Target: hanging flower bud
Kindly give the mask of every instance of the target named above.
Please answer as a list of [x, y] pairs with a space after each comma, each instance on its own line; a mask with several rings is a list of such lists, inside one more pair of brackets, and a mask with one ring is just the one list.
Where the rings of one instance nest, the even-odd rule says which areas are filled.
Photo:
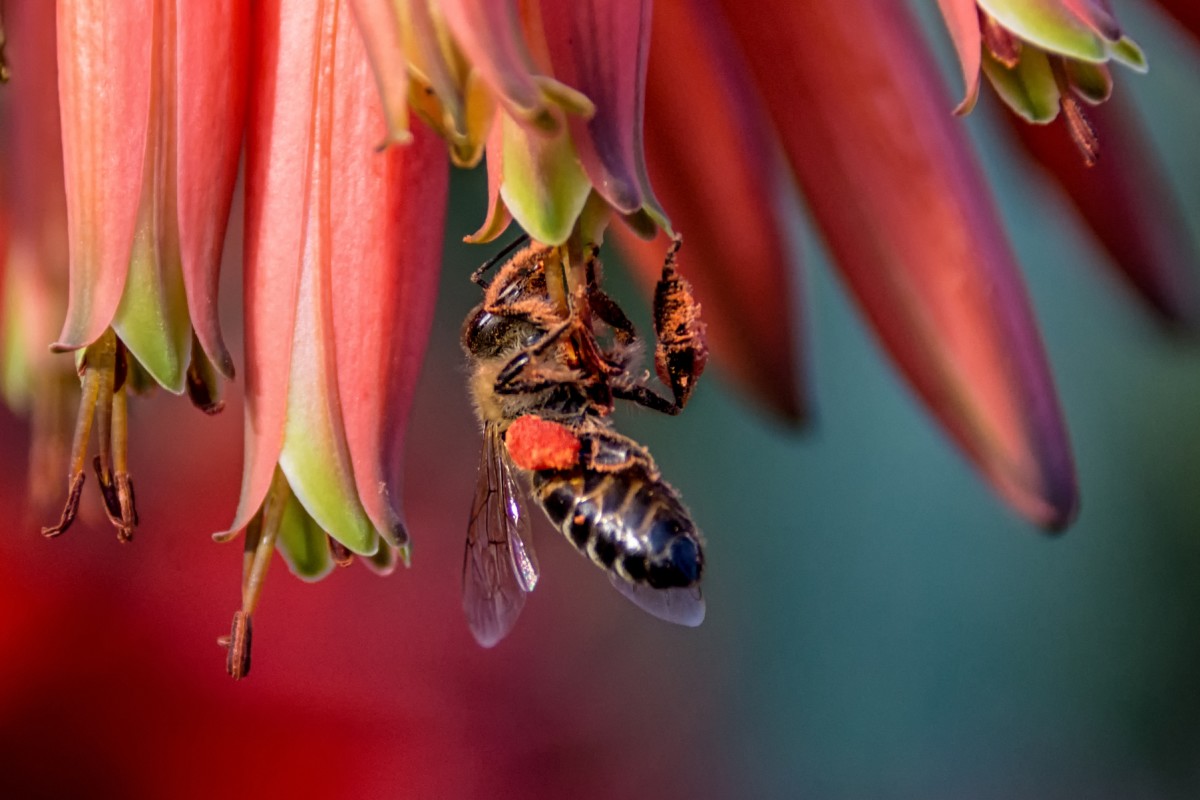
[[670, 226], [649, 185], [642, 153], [642, 113], [651, 16], [649, 0], [587, 0], [579, 3], [525, 4], [471, 0], [353, 0], [356, 15], [364, 31], [389, 121], [389, 141], [403, 141], [404, 100], [448, 142], [452, 160], [461, 167], [475, 164], [487, 148], [490, 206], [483, 226], [467, 241], [484, 242], [496, 238], [514, 218], [535, 240], [560, 246], [573, 234], [592, 194], [647, 235]]
[[938, 0], [961, 62], [967, 93], [955, 112], [968, 113], [977, 99], [980, 68], [1007, 105], [1028, 122], [1046, 124], [1065, 112], [1069, 131], [1086, 163], [1095, 162], [1099, 143], [1079, 103], [1094, 105], [1106, 101], [1112, 92], [1112, 79], [1106, 65], [1111, 59], [1144, 73], [1146, 60], [1137, 45], [1124, 34], [1107, 0]]
[[260, 3], [252, 36], [256, 54], [247, 146], [245, 261], [246, 397], [246, 457], [241, 496], [234, 523], [221, 541], [246, 531], [243, 599], [227, 641], [229, 673], [239, 679], [249, 670], [250, 624], [272, 554], [278, 548], [296, 575], [314, 581], [354, 554], [386, 572], [406, 551], [408, 539], [399, 510], [399, 453], [404, 427], [432, 317], [440, 258], [448, 167], [435, 138], [419, 124], [409, 130], [410, 145], [376, 152], [391, 120], [381, 110], [364, 44], [345, 1], [265, 0]]
[[907, 46], [918, 34], [903, 5], [846, 0], [837, 5], [768, 0], [751, 7], [733, 0], [721, 1], [832, 258], [887, 352], [936, 418], [1003, 497], [1028, 518], [1050, 529], [1063, 529], [1077, 513], [1078, 491], [1067, 433], [1033, 314], [1009, 247], [960, 129], [936, 110], [942, 94], [936, 71], [927, 58]]
[[88, 429], [94, 416], [101, 431], [97, 471], [110, 516], [119, 516], [121, 537], [128, 539], [135, 521], [128, 475], [123, 473], [125, 379], [147, 376], [174, 393], [204, 387], [197, 402], [212, 407], [210, 365], [231, 378], [234, 366], [220, 335], [217, 308], [217, 276], [242, 136], [248, 4], [245, 0], [214, 0], [202, 3], [159, 0], [143, 3], [58, 1], [59, 80], [70, 258], [70, 285], [66, 319], [54, 349], [77, 352], [84, 388], [71, 465], [69, 502], [59, 523], [43, 532], [55, 536], [71, 524], [82, 483]]

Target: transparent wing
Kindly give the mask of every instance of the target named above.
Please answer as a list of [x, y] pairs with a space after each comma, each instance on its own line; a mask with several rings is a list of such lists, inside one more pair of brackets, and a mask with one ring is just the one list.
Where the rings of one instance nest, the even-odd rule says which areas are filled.
[[463, 569], [463, 606], [469, 626], [478, 644], [491, 648], [509, 633], [523, 608], [526, 594], [534, 589], [538, 578], [538, 569], [532, 545], [530, 518], [510, 460], [497, 427], [489, 424], [485, 428], [479, 475], [468, 526]]
[[650, 614], [665, 621], [689, 627], [697, 627], [703, 622], [705, 615], [705, 604], [699, 586], [664, 589], [655, 589], [646, 585], [629, 583], [618, 576], [610, 573], [609, 578], [615, 589], [640, 608]]

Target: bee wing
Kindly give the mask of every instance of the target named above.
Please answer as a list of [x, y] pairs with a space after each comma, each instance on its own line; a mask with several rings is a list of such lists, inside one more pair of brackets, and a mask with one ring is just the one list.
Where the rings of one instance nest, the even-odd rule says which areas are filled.
[[534, 589], [538, 578], [538, 569], [531, 541], [531, 523], [521, 490], [498, 429], [491, 424], [486, 428], [477, 486], [468, 526], [463, 569], [463, 606], [469, 626], [478, 644], [491, 648], [509, 633], [523, 608], [526, 594]]
[[640, 608], [650, 614], [665, 621], [689, 627], [697, 627], [703, 622], [705, 615], [705, 603], [699, 586], [658, 589], [642, 584], [634, 584], [624, 580], [618, 576], [610, 573], [609, 578], [615, 589]]

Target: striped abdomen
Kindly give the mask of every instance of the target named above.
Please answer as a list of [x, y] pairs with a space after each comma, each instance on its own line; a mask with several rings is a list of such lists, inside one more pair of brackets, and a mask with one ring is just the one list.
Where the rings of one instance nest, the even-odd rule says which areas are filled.
[[634, 466], [615, 472], [601, 472], [581, 467], [568, 471], [539, 471], [532, 474], [532, 495], [551, 521], [577, 548], [594, 562], [628, 582], [663, 589], [694, 586], [700, 581], [703, 565], [702, 539], [674, 490], [664, 482], [650, 478], [642, 468]]

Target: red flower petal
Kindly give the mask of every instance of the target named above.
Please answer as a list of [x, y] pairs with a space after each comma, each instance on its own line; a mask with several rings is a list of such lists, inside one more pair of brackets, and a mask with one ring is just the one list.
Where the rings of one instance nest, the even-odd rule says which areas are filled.
[[408, 130], [408, 68], [401, 39], [400, 4], [391, 0], [348, 0], [370, 56], [387, 123], [385, 144], [405, 144], [411, 139]]
[[1102, 154], [1093, 167], [1085, 166], [1072, 139], [1062, 129], [1022, 124], [1012, 116], [1014, 131], [1029, 153], [1054, 176], [1109, 253], [1123, 276], [1151, 307], [1167, 321], [1193, 329], [1200, 327], [1200, 286], [1194, 269], [1200, 262], [1200, 252], [1177, 205], [1173, 201], [1170, 186], [1138, 121], [1136, 111], [1119, 92], [1105, 104], [1088, 109], [1088, 118], [1101, 144]]
[[379, 153], [371, 148], [386, 129], [361, 38], [353, 28], [348, 35], [339, 34], [336, 73], [341, 81], [334, 111], [331, 180], [332, 311], [341, 412], [358, 495], [369, 518], [381, 533], [394, 532], [402, 542], [398, 496], [403, 435], [433, 317], [440, 266], [449, 169], [444, 145], [423, 124], [413, 121], [411, 144]]
[[233, 378], [234, 364], [221, 335], [218, 308], [218, 281], [223, 245], [241, 149], [247, 87], [246, 78], [249, 12], [247, 0], [206, 0], [200, 3], [186, 2], [177, 5], [177, 63], [178, 207], [181, 262], [193, 328], [207, 356], [228, 378]]
[[938, 0], [942, 15], [949, 31], [961, 64], [965, 89], [964, 98], [955, 109], [956, 114], [965, 114], [970, 112], [977, 102], [982, 58], [982, 37], [979, 19], [979, 10], [974, 0]]
[[1159, 6], [1170, 14], [1196, 37], [1200, 37], [1200, 4], [1193, 0], [1157, 0]]
[[71, 274], [67, 315], [56, 348], [75, 349], [93, 342], [110, 324], [124, 289], [143, 184], [142, 174], [149, 114], [153, 14], [137, 4], [114, 0], [59, 0], [57, 14], [60, 104], [63, 133], [63, 156], [67, 199]]
[[499, 195], [503, 180], [503, 164], [502, 125], [498, 111], [489, 134], [486, 145], [486, 167], [488, 187], [488, 207], [484, 221], [479, 229], [463, 239], [469, 243], [485, 243], [493, 240], [506, 230], [512, 219], [511, 214]]
[[1122, 32], [1119, 24], [1108, 0], [1063, 0], [1063, 5], [1072, 11], [1099, 35], [1109, 41], [1116, 42], [1121, 38]]
[[[691, 1], [656, 3], [654, 25], [661, 34], [651, 49], [647, 89], [646, 153], [651, 180], [675, 227], [685, 236], [680, 268], [693, 284], [708, 330], [709, 343], [722, 368], [759, 403], [789, 420], [798, 421], [807, 414], [794, 321], [799, 298], [793, 279], [798, 267], [788, 245], [780, 200], [791, 190], [777, 154], [778, 145], [740, 52], [719, 12], [706, 3]], [[650, 286], [659, 277], [667, 244], [663, 237], [647, 243], [622, 226], [615, 227], [619, 241]]]
[[902, 4], [849, 0], [836, 4], [767, 0], [754, 4], [723, 0], [812, 209], [836, 262], [893, 359], [938, 418], [1002, 496], [1033, 521], [1055, 529], [1068, 524], [1077, 509], [1077, 488], [1069, 445], [1037, 329], [1020, 277], [961, 129], [946, 111], [938, 72], [918, 45], [921, 36]]
[[499, 99], [514, 117], [524, 121], [541, 120], [552, 123], [553, 119], [546, 115], [546, 104], [542, 89], [534, 78], [537, 69], [526, 45], [516, 3], [512, 0], [440, 0], [441, 13], [466, 59], [496, 93]]
[[[634, 213], [645, 203], [640, 178], [642, 112], [650, 34], [651, 0], [576, 0], [571, 3], [544, 5], [542, 19], [556, 79], [582, 92], [595, 104], [596, 114], [589, 119], [571, 115], [568, 123], [576, 150], [586, 173], [601, 196], [622, 213]], [[663, 40], [678, 40], [678, 33], [669, 29]]]
[[288, 14], [281, 14], [280, 0], [263, 0], [256, 4], [251, 33], [251, 81], [246, 146], [246, 215], [244, 257], [245, 357], [245, 459], [242, 489], [232, 531], [242, 530], [261, 506], [272, 481], [283, 442], [287, 411], [287, 389], [290, 373], [304, 228], [312, 118], [310, 103], [301, 101], [300, 92], [291, 102], [277, 101], [278, 83], [285, 80], [292, 86], [311, 87], [315, 84], [313, 42], [318, 23], [316, 3], [290, 3]]

